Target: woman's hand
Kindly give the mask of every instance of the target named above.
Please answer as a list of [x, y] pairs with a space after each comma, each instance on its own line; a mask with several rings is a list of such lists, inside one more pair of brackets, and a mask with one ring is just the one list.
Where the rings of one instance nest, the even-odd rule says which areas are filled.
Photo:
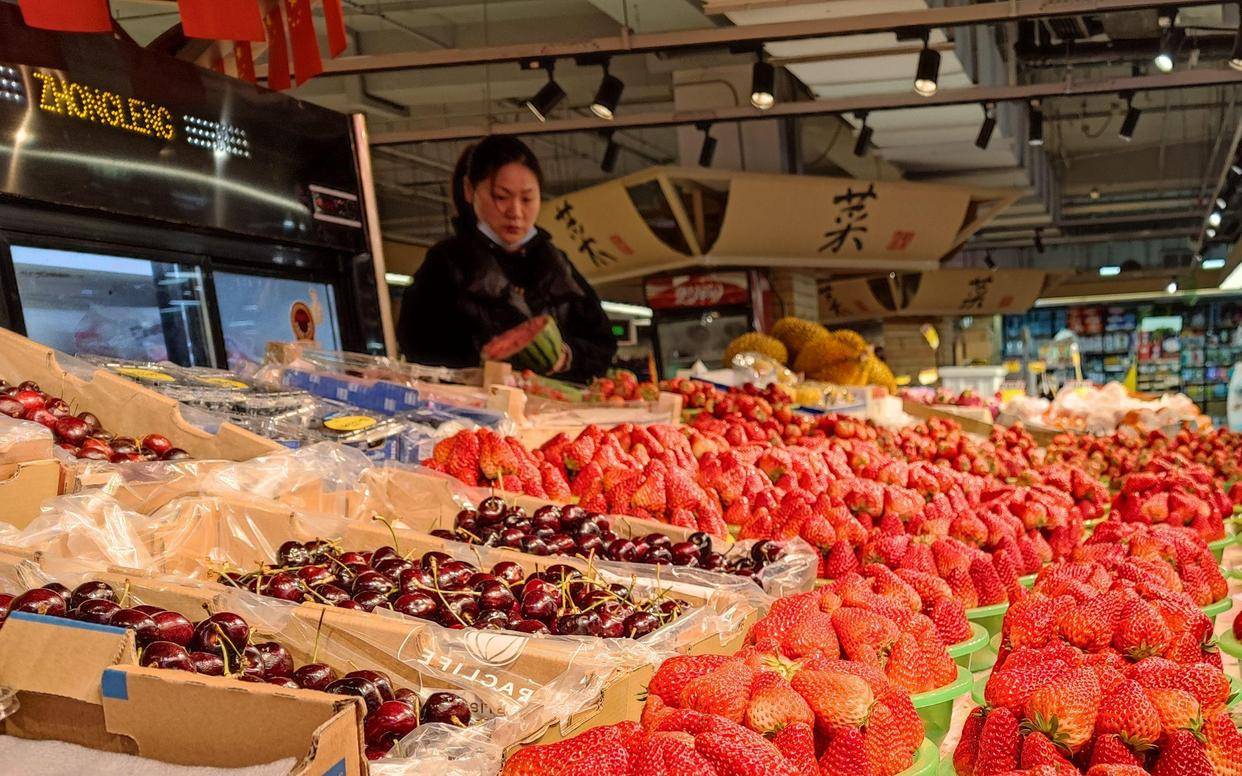
[[559, 374], [568, 370], [572, 364], [572, 350], [568, 344], [562, 343], [561, 355], [554, 367], [550, 370], [549, 374]]

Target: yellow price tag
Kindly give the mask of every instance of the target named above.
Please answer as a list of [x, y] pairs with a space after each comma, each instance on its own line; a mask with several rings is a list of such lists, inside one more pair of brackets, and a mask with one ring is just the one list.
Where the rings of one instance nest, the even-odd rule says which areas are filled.
[[908, 386], [911, 382], [911, 375], [905, 375], [895, 376], [895, 384], [899, 386]]
[[920, 327], [920, 332], [929, 346], [934, 350], [938, 349], [940, 344], [940, 338], [938, 332], [935, 327], [930, 324], [925, 324]]
[[934, 383], [939, 379], [937, 369], [924, 369], [918, 373], [918, 380], [920, 384], [925, 386]]
[[341, 432], [350, 432], [364, 430], [373, 427], [379, 422], [375, 419], [367, 416], [339, 416], [326, 419], [323, 424], [328, 429]]
[[1028, 366], [1029, 371], [1033, 374], [1043, 374], [1046, 370], [1046, 362], [1039, 360], [1031, 361]]
[[1008, 373], [1012, 374], [1019, 373], [1022, 368], [1021, 360], [1014, 359], [1012, 360], [1006, 361], [1004, 365]]
[[1000, 397], [1002, 404], [1012, 400], [1026, 395], [1026, 391], [1021, 388], [1010, 388], [1000, 390]]
[[231, 378], [221, 377], [202, 377], [194, 379], [198, 382], [214, 386], [219, 387], [237, 390], [244, 390], [250, 387], [245, 383]]
[[133, 367], [119, 367], [115, 369], [116, 373], [137, 379], [158, 382], [176, 382], [176, 378], [164, 372], [145, 368]]

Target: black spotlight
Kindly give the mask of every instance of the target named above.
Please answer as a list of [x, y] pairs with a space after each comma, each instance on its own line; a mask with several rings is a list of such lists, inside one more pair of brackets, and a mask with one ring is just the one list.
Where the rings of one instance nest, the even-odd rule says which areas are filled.
[[1130, 91], [1122, 95], [1126, 101], [1127, 109], [1123, 122], [1119, 131], [1119, 137], [1123, 140], [1127, 142], [1131, 141], [1138, 123], [1141, 116], [1141, 111], [1133, 105], [1134, 94]]
[[717, 140], [710, 135], [711, 128], [710, 124], [697, 125], [704, 132], [704, 137], [698, 161], [700, 166], [705, 167], [711, 167], [717, 147]]
[[1154, 64], [1158, 70], [1164, 73], [1172, 72], [1175, 66], [1177, 49], [1181, 39], [1180, 31], [1176, 26], [1177, 8], [1160, 10], [1159, 22], [1163, 30], [1158, 51], [1153, 60]]
[[985, 266], [990, 270], [996, 270], [996, 265], [994, 261], [990, 252], [985, 254], [984, 261]]
[[532, 97], [524, 103], [540, 122], [546, 121], [549, 113], [566, 97], [566, 93], [554, 79], [554, 67], [550, 62], [546, 67], [548, 82]]
[[868, 124], [868, 112], [859, 112], [854, 115], [862, 122], [853, 151], [854, 155], [860, 157], [864, 156], [872, 138], [873, 130]]
[[985, 103], [983, 107], [984, 109], [984, 119], [975, 143], [976, 147], [980, 149], [986, 149], [990, 143], [993, 134], [997, 124], [995, 113], [995, 105], [991, 103]]
[[1029, 146], [1044, 146], [1044, 117], [1042, 111], [1036, 102], [1032, 102], [1028, 104], [1028, 136], [1027, 141]]
[[929, 35], [925, 34], [923, 40], [923, 48], [919, 56], [914, 83], [914, 91], [922, 97], [930, 97], [937, 93], [938, 87], [938, 78], [941, 61], [941, 54], [930, 47], [928, 39]]
[[600, 166], [601, 170], [607, 173], [611, 173], [615, 170], [621, 148], [615, 141], [611, 132], [606, 134], [607, 142]]
[[771, 109], [775, 103], [775, 69], [773, 65], [762, 60], [755, 62], [752, 68], [752, 89], [750, 101], [754, 108], [765, 111]]
[[620, 79], [609, 72], [607, 63], [603, 64], [604, 74], [590, 108], [593, 114], [601, 119], [612, 120], [621, 98], [625, 85]]

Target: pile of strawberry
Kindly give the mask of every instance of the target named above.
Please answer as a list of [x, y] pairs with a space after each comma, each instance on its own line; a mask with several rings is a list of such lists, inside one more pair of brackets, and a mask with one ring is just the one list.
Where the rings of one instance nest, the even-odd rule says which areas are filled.
[[1110, 519], [1147, 524], [1165, 524], [1190, 527], [1207, 542], [1225, 537], [1224, 519], [1233, 515], [1233, 501], [1219, 486], [1212, 471], [1201, 465], [1177, 465], [1171, 461], [1162, 459], [1149, 464], [1147, 470], [1126, 475], [1114, 500]]
[[657, 384], [649, 381], [640, 382], [634, 372], [622, 369], [611, 371], [608, 376], [594, 379], [588, 386], [584, 397], [584, 401], [614, 404], [623, 404], [630, 401], [653, 401], [659, 398], [660, 389]]
[[1228, 585], [1212, 553], [1202, 538], [1192, 529], [1164, 524], [1127, 523], [1109, 520], [1099, 525], [1084, 545], [1074, 552], [1075, 559], [1095, 562], [1104, 566], [1112, 575], [1133, 582], [1141, 593], [1154, 594], [1161, 588], [1186, 594], [1194, 605], [1203, 607], [1223, 599], [1228, 593]]
[[555, 500], [567, 500], [573, 495], [560, 470], [530, 452], [517, 439], [499, 435], [489, 429], [484, 428], [476, 430], [464, 430], [435, 444], [432, 457], [421, 464], [429, 469], [446, 473], [471, 486], [489, 486], [524, 495]]
[[1047, 449], [1048, 461], [1058, 460], [1080, 467], [1099, 477], [1114, 481], [1133, 473], [1143, 471], [1154, 462], [1163, 461], [1176, 467], [1194, 464], [1206, 467], [1218, 482], [1232, 482], [1242, 477], [1242, 464], [1237, 451], [1242, 448], [1242, 434], [1219, 428], [1200, 429], [1184, 427], [1171, 437], [1158, 430], [1143, 435], [1131, 428], [1124, 428], [1105, 436], [1059, 434], [1052, 439]]
[[868, 668], [878, 677], [907, 692], [917, 694], [943, 687], [957, 679], [957, 666], [946, 650], [946, 645], [966, 641], [972, 634], [961, 603], [943, 595], [927, 606], [913, 586], [885, 567], [873, 566], [866, 569], [875, 576], [868, 578], [853, 574], [823, 588], [779, 599], [764, 618], [758, 621], [747, 634], [747, 645], [774, 661], [844, 659]]

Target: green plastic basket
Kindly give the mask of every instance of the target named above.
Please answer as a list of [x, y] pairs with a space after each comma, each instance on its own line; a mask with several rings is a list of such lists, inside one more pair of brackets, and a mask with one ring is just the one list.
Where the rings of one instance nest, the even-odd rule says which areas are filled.
[[966, 609], [966, 615], [968, 620], [985, 628], [989, 635], [989, 643], [972, 654], [970, 668], [972, 672], [979, 672], [989, 669], [995, 664], [997, 656], [996, 646], [1000, 643], [996, 637], [1000, 634], [1003, 620], [1009, 606], [1008, 602], [988, 606]]
[[985, 689], [990, 675], [976, 678], [972, 683], [971, 692], [971, 697], [976, 706], [986, 706], [985, 697]]
[[973, 671], [972, 663], [973, 655], [988, 645], [990, 637], [986, 629], [977, 623], [969, 623], [973, 635], [968, 639], [949, 646], [947, 650], [948, 654], [955, 659], [958, 665]]
[[1238, 538], [1237, 534], [1213, 541], [1207, 544], [1218, 563], [1222, 562], [1225, 549], [1236, 542]]
[[1231, 677], [1231, 681], [1237, 682], [1242, 679], [1242, 643], [1233, 634], [1232, 630], [1226, 630], [1217, 637], [1217, 644], [1222, 652], [1241, 661], [1235, 665], [1235, 674], [1238, 676]]
[[916, 752], [916, 758], [911, 767], [899, 773], [898, 776], [936, 776], [940, 764], [939, 751], [938, 745], [933, 743], [929, 740], [925, 740]]
[[966, 668], [959, 665], [956, 679], [952, 683], [940, 688], [911, 696], [912, 702], [924, 723], [926, 737], [937, 749], [952, 726], [954, 701], [971, 690], [972, 673]]
[[1038, 574], [1031, 574], [1019, 577], [1019, 583], [1029, 590], [1034, 587]]
[[1232, 599], [1228, 596], [1207, 606], [1201, 607], [1203, 612], [1215, 623], [1217, 616], [1229, 611], [1232, 607], [1233, 603]]

